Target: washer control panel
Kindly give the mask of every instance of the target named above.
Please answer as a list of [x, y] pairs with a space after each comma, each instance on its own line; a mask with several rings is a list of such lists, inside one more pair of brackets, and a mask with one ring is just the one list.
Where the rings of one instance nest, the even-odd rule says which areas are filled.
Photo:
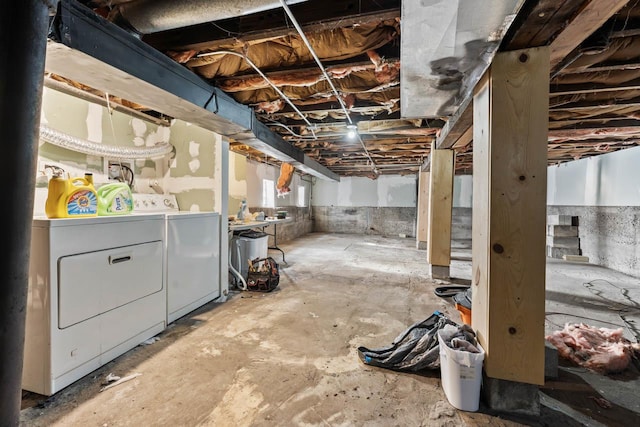
[[165, 212], [177, 212], [179, 209], [175, 195], [169, 194], [159, 194], [133, 193], [134, 212], [142, 213]]

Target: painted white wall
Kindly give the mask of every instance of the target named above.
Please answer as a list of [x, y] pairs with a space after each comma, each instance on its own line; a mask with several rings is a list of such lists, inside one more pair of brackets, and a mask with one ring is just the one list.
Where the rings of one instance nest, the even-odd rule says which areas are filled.
[[317, 206], [355, 206], [378, 207], [415, 207], [417, 202], [417, 181], [416, 176], [383, 175], [374, 180], [364, 177], [347, 177], [341, 178], [340, 182], [335, 182], [323, 180], [318, 180], [314, 183], [312, 205]]
[[472, 207], [472, 198], [473, 190], [472, 186], [473, 182], [472, 175], [456, 175], [454, 178], [453, 207], [470, 208]]
[[561, 206], [640, 206], [640, 151], [640, 146], [602, 155], [566, 163], [548, 168], [548, 181], [547, 204]]
[[[317, 206], [375, 207], [415, 207], [417, 203], [417, 180], [415, 176], [383, 175], [376, 180], [363, 177], [342, 177], [340, 182], [334, 182], [323, 180], [319, 180], [314, 183], [312, 205]], [[472, 207], [472, 175], [463, 175], [454, 177], [454, 186], [453, 207]]]
[[[236, 215], [242, 199], [246, 199], [248, 206], [254, 210], [258, 208], [275, 208], [293, 206], [305, 207], [309, 205], [309, 201], [311, 189], [310, 178], [303, 178], [298, 173], [294, 173], [290, 187], [291, 191], [285, 195], [278, 197], [275, 187], [280, 174], [279, 167], [274, 166], [250, 160], [239, 154], [230, 152], [229, 157], [229, 215]], [[270, 193], [274, 202], [274, 206], [267, 206], [263, 203], [265, 199], [263, 191], [264, 187], [263, 180], [269, 180], [273, 182], [273, 188]]]

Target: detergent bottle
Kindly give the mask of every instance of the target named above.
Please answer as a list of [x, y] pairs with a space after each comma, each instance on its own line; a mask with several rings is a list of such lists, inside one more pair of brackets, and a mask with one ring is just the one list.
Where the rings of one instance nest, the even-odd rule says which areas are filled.
[[123, 182], [104, 184], [97, 190], [98, 202], [98, 215], [101, 216], [127, 214], [133, 212], [133, 198], [131, 190], [128, 184]]
[[85, 177], [63, 177], [64, 170], [56, 166], [46, 165], [45, 169], [49, 168], [53, 171], [53, 175], [49, 181], [47, 199], [45, 205], [45, 212], [48, 218], [67, 218], [90, 217], [97, 216], [97, 195], [93, 183], [93, 176], [89, 173], [85, 174]]

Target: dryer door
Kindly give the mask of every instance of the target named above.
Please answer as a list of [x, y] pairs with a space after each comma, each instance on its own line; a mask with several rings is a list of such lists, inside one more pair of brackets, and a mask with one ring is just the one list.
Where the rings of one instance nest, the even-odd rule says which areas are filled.
[[58, 305], [58, 328], [63, 329], [124, 305], [163, 289], [162, 275], [163, 255], [162, 257], [163, 246], [161, 241], [146, 243], [63, 257], [59, 258]]

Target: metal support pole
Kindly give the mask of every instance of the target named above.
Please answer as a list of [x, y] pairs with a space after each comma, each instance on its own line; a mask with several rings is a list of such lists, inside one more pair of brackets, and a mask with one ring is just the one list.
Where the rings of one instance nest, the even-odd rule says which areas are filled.
[[0, 82], [0, 136], [2, 144], [2, 164], [0, 168], [0, 182], [5, 183], [3, 204], [6, 218], [0, 230], [0, 238], [6, 255], [0, 258], [0, 269], [3, 273], [0, 286], [0, 423], [7, 426], [18, 425], [21, 405], [21, 386], [28, 280], [31, 227], [32, 222], [40, 114], [47, 36], [49, 10], [55, 2], [44, 0], [25, 0], [14, 4], [14, 8], [3, 8], [0, 12]]

